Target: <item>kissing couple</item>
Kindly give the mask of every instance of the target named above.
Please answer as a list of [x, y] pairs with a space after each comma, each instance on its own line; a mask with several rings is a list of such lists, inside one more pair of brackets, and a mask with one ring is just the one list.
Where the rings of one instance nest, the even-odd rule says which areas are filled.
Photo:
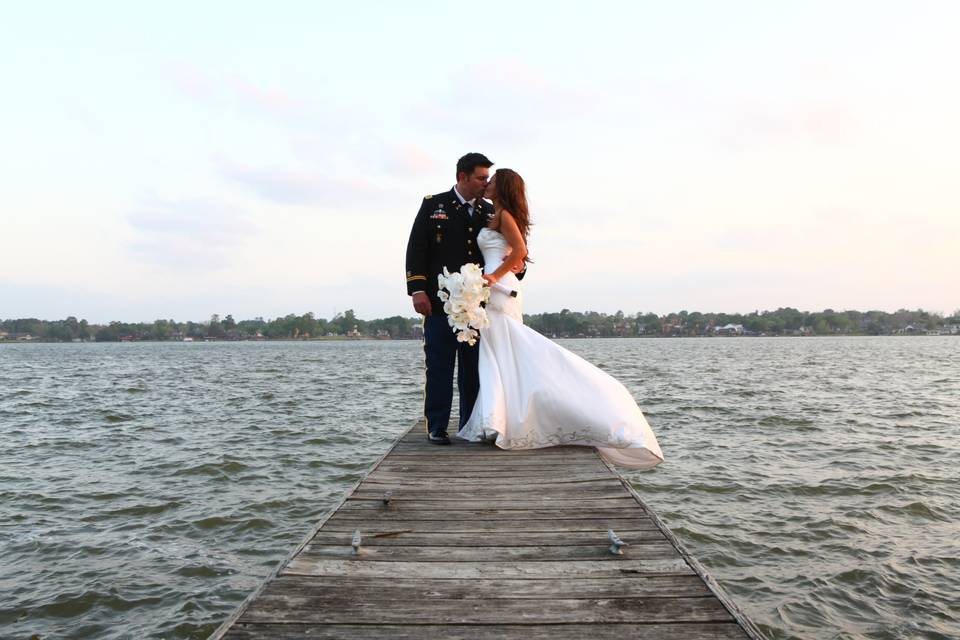
[[[615, 378], [523, 324], [521, 283], [529, 260], [528, 246], [531, 224], [524, 181], [516, 171], [500, 167], [491, 175], [492, 162], [481, 153], [467, 153], [456, 164], [456, 183], [451, 190], [424, 198], [409, 236], [406, 254], [406, 283], [415, 311], [424, 317], [425, 386], [424, 411], [429, 443], [449, 445], [448, 427], [451, 411], [455, 363], [460, 403], [458, 437], [471, 442], [492, 441], [502, 449], [533, 449], [561, 445], [595, 446], [606, 460], [624, 468], [651, 469], [664, 459], [655, 436], [630, 392]], [[474, 346], [457, 340], [438, 296], [438, 277], [445, 269], [454, 273], [470, 262], [483, 267], [483, 279], [491, 289], [486, 311], [490, 326], [480, 329], [480, 338]]]

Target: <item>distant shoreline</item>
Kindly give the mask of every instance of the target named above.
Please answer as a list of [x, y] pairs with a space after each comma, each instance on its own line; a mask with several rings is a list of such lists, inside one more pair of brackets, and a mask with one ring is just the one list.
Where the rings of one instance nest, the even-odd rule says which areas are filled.
[[[815, 313], [787, 307], [769, 311], [744, 313], [689, 312], [685, 310], [662, 315], [649, 312], [623, 313], [580, 312], [568, 310], [524, 315], [524, 324], [545, 336], [559, 338], [742, 337], [820, 337], [884, 335], [960, 335], [960, 309], [949, 316], [920, 309], [889, 312], [826, 309]], [[329, 319], [317, 317], [314, 313], [290, 314], [270, 319], [257, 318], [236, 320], [230, 315], [213, 314], [208, 321], [201, 322], [158, 319], [151, 322], [114, 322], [95, 324], [73, 316], [53, 321], [28, 318], [0, 320], [0, 342], [136, 342], [356, 340], [376, 340], [421, 339], [423, 330], [422, 318], [398, 316], [365, 320], [350, 309]]]

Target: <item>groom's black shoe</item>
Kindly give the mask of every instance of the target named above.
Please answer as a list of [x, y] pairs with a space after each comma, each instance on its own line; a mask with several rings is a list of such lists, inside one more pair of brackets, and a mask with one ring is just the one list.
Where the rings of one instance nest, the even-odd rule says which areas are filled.
[[428, 441], [433, 444], [442, 445], [450, 445], [451, 443], [450, 439], [446, 432], [440, 432], [434, 433], [432, 432], [428, 432]]

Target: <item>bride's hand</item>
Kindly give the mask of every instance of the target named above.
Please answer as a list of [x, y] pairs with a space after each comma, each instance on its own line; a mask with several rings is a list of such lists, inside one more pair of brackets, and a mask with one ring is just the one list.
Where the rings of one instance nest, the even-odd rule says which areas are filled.
[[487, 286], [492, 286], [497, 283], [497, 278], [491, 274], [482, 274], [482, 278]]

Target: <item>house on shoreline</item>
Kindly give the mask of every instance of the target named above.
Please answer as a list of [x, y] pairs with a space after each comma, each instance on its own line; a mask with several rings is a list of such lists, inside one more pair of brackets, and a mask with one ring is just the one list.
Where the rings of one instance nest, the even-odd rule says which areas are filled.
[[36, 337], [29, 333], [21, 333], [7, 332], [0, 330], [0, 341], [31, 341], [36, 339]]
[[744, 328], [742, 324], [727, 324], [721, 327], [714, 327], [714, 334], [724, 336], [740, 336], [744, 334]]

